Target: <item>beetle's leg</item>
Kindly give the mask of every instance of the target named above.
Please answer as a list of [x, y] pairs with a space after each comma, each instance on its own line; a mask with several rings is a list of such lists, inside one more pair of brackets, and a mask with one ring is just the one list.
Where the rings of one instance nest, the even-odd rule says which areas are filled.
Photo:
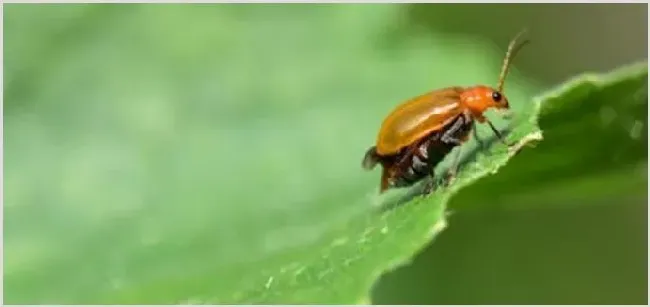
[[445, 186], [449, 186], [456, 178], [459, 168], [460, 158], [462, 150], [462, 147], [458, 147], [458, 149], [455, 155], [452, 163], [444, 178], [445, 182]]
[[457, 145], [461, 145], [463, 140], [460, 139], [455, 136], [459, 131], [463, 125], [464, 123], [461, 116], [459, 119], [454, 122], [452, 126], [443, 133], [440, 139], [443, 142], [450, 144]]
[[486, 119], [485, 121], [487, 122], [491, 129], [503, 144], [509, 147], [513, 146], [515, 144], [509, 144], [502, 135], [489, 120]]
[[430, 194], [437, 186], [441, 186], [443, 182], [442, 182], [436, 178], [435, 170], [435, 166], [430, 169], [430, 174], [428, 179], [425, 183], [424, 190], [424, 194]]
[[459, 148], [458, 149], [455, 155], [452, 163], [450, 168], [443, 179], [447, 186], [454, 178], [457, 172], [460, 160], [459, 161], [461, 150], [461, 146], [464, 140], [449, 135], [451, 131], [446, 132], [441, 138], [442, 141], [455, 145]]
[[454, 157], [452, 164], [450, 168], [442, 178], [440, 178], [440, 185], [448, 186], [455, 178], [459, 164], [459, 159], [461, 151], [461, 147], [463, 140], [453, 137], [444, 135], [441, 139], [445, 142], [455, 145], [459, 148], [458, 149]]
[[426, 180], [423, 190], [423, 194], [427, 195], [433, 192], [435, 184], [434, 177], [433, 173], [430, 178], [427, 178], [430, 180]]
[[452, 136], [450, 132], [453, 132], [451, 131], [446, 132], [448, 133], [443, 134], [440, 140], [446, 143], [458, 146], [462, 144], [463, 140], [460, 139], [456, 137]]
[[459, 166], [461, 150], [461, 146], [468, 138], [468, 133], [461, 133], [461, 139], [454, 134], [457, 134], [461, 128], [463, 124], [463, 120], [457, 120], [451, 128], [446, 131], [441, 137], [441, 141], [458, 147], [458, 149], [455, 155], [451, 166], [443, 178], [441, 178], [442, 185], [448, 186], [455, 178]]
[[478, 130], [474, 127], [472, 129], [473, 136], [476, 141], [481, 149], [484, 150], [488, 147], [485, 144], [485, 143], [478, 134]]

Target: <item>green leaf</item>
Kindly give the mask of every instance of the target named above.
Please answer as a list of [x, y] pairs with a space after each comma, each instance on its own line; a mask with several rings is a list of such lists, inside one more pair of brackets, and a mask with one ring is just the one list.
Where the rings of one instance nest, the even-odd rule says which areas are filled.
[[[467, 148], [467, 161], [453, 186], [387, 210], [377, 210], [415, 190], [402, 190], [377, 197], [378, 172], [364, 173], [359, 166], [362, 154], [371, 144], [382, 117], [400, 101], [429, 90], [450, 85], [494, 84], [504, 50], [490, 50], [488, 42], [463, 40], [444, 36], [420, 37], [384, 49], [381, 34], [400, 18], [398, 5], [357, 5], [312, 7], [251, 5], [177, 6], [123, 6], [120, 10], [103, 6], [34, 6], [6, 5], [5, 46], [7, 63], [13, 63], [7, 77], [5, 128], [5, 300], [10, 304], [135, 303], [368, 303], [369, 289], [380, 274], [405, 262], [444, 227], [445, 202], [460, 189], [501, 168], [514, 154], [493, 141], [492, 151], [475, 154], [473, 142]], [[517, 115], [509, 138], [522, 144], [541, 138], [536, 124], [539, 101], [530, 102], [532, 87], [514, 70], [509, 78], [508, 96]], [[43, 26], [24, 28], [32, 20], [41, 20]], [[43, 39], [55, 35], [62, 39]]]

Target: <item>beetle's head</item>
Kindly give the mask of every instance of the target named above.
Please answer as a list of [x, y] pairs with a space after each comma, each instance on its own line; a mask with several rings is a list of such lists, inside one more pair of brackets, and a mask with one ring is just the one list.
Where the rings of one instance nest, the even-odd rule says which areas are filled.
[[504, 82], [509, 70], [511, 61], [517, 53], [528, 41], [524, 41], [517, 45], [518, 38], [526, 31], [525, 29], [518, 33], [510, 43], [508, 47], [496, 88], [493, 88], [485, 86], [477, 86], [466, 89], [461, 95], [461, 102], [470, 110], [475, 114], [482, 115], [487, 109], [492, 108], [503, 110], [509, 109], [509, 104], [508, 100], [503, 93]]
[[499, 91], [490, 87], [482, 85], [466, 88], [460, 96], [460, 101], [469, 109], [473, 112], [479, 114], [483, 114], [486, 110], [491, 108], [502, 109], [507, 109], [511, 106], [508, 102], [508, 98]]
[[475, 114], [482, 115], [487, 110], [491, 108], [500, 109], [509, 109], [509, 103], [507, 98], [504, 94], [497, 90], [486, 86], [474, 86], [476, 87], [467, 88], [461, 95], [461, 103]]

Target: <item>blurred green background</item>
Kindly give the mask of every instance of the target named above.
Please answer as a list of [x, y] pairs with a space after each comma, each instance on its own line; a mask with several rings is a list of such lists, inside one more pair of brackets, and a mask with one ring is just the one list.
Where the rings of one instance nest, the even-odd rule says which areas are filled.
[[[331, 226], [367, 208], [366, 197], [375, 191], [378, 173], [363, 173], [359, 165], [363, 152], [373, 141], [382, 117], [398, 102], [434, 88], [451, 85], [494, 84], [508, 40], [525, 26], [533, 43], [520, 53], [506, 88], [513, 105], [583, 72], [602, 71], [647, 58], [647, 5], [564, 4], [515, 5], [6, 5], [4, 9], [5, 214], [4, 237], [5, 298], [7, 303], [67, 303], [110, 298], [113, 293], [167, 279], [192, 280], [192, 275], [213, 274], [193, 288], [214, 289], [216, 297], [237, 289], [237, 275], [226, 275], [227, 267], [252, 267], [276, 254], [314, 240]], [[624, 97], [611, 97], [573, 107], [542, 120], [545, 139], [537, 148], [525, 151], [494, 176], [481, 180], [452, 199], [448, 228], [409, 265], [384, 275], [373, 289], [373, 302], [399, 304], [599, 304], [647, 304], [647, 86], [644, 104], [626, 104]], [[176, 291], [152, 286], [150, 294]]]

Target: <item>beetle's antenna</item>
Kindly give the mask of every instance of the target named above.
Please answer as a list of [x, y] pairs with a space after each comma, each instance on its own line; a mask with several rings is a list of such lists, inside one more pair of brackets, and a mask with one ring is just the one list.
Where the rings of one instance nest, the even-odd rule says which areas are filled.
[[517, 45], [517, 40], [528, 30], [525, 28], [519, 32], [511, 41], [509, 45], [506, 53], [499, 78], [497, 86], [497, 91], [502, 92], [504, 84], [505, 79], [509, 70], [511, 61], [519, 50], [530, 41], [526, 40]]

